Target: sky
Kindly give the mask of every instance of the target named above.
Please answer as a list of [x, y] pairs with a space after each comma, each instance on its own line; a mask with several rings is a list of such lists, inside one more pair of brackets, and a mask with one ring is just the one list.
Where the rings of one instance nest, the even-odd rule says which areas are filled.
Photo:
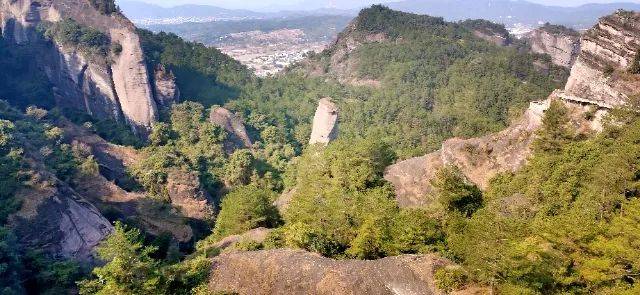
[[[229, 8], [260, 9], [268, 8], [272, 9], [292, 7], [304, 7], [304, 5], [300, 5], [301, 2], [306, 2], [319, 3], [333, 1], [341, 3], [349, 2], [358, 3], [364, 3], [369, 2], [369, 4], [373, 3], [394, 2], [400, 0], [313, 0], [136, 0], [155, 4], [163, 6], [171, 6], [185, 4], [202, 4], [211, 5]], [[591, 3], [631, 2], [636, 2], [640, 3], [640, 0], [527, 0], [529, 1], [547, 5], [566, 6], [577, 6], [582, 4]]]

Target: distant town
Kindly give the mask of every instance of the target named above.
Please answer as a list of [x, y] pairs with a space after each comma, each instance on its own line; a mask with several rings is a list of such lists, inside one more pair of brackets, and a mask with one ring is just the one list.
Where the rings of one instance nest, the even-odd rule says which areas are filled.
[[257, 76], [264, 77], [278, 73], [288, 66], [303, 59], [310, 52], [320, 52], [326, 48], [329, 43], [328, 41], [309, 41], [302, 30], [298, 29], [283, 29], [270, 32], [253, 31], [232, 34], [219, 38], [221, 39], [216, 45], [221, 51], [239, 61], [254, 71]]

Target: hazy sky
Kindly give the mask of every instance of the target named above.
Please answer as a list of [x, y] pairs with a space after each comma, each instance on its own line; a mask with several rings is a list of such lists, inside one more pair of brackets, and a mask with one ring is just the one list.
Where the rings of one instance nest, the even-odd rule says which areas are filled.
[[[166, 6], [170, 6], [190, 3], [191, 4], [205, 4], [233, 8], [258, 9], [271, 6], [274, 7], [285, 7], [303, 2], [323, 3], [324, 2], [328, 4], [329, 0], [247, 0], [136, 0]], [[548, 5], [569, 6], [574, 6], [587, 3], [600, 3], [623, 2], [640, 2], [640, 0], [528, 0], [531, 2], [535, 2]], [[340, 3], [349, 1], [354, 3], [367, 2], [372, 3], [395, 2], [400, 0], [373, 0], [369, 1], [365, 0], [332, 0]]]

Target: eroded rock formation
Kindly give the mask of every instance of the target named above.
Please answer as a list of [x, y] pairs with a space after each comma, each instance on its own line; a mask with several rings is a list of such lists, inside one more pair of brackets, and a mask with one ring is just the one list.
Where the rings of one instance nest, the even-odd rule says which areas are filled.
[[580, 36], [578, 32], [574, 30], [560, 26], [550, 25], [545, 25], [525, 35], [524, 38], [529, 44], [533, 53], [545, 54], [549, 55], [554, 64], [563, 67], [568, 68], [572, 67], [580, 51]]
[[523, 165], [530, 154], [530, 144], [535, 138], [535, 132], [541, 125], [543, 115], [548, 106], [548, 101], [532, 103], [521, 120], [502, 132], [479, 138], [467, 139], [454, 138], [446, 141], [440, 150], [422, 157], [415, 158], [400, 162], [387, 168], [385, 172], [385, 179], [393, 184], [396, 190], [397, 201], [401, 207], [420, 207], [428, 205], [433, 201], [432, 196], [434, 192], [431, 181], [439, 170], [447, 165], [457, 166], [471, 181], [477, 184], [482, 188], [486, 188], [490, 179], [498, 173], [509, 171], [515, 171]]
[[[434, 274], [437, 269], [451, 265], [451, 262], [433, 255], [407, 255], [371, 261], [353, 260], [334, 260], [311, 253], [297, 250], [271, 250], [269, 251], [243, 252], [234, 252], [223, 254], [213, 259], [213, 268], [209, 283], [209, 289], [213, 292], [232, 292], [240, 294], [330, 294], [334, 295], [347, 294], [367, 294], [372, 295], [385, 294], [412, 294], [419, 295], [446, 294], [435, 287]], [[475, 294], [471, 289], [467, 292], [463, 291], [456, 294]]]
[[157, 102], [159, 107], [163, 109], [168, 109], [172, 105], [180, 100], [180, 93], [175, 81], [175, 76], [170, 70], [166, 69], [163, 65], [159, 64], [155, 70], [154, 77], [155, 93]]
[[[109, 118], [130, 124], [134, 130], [144, 135], [157, 118], [157, 107], [139, 39], [134, 25], [124, 17], [117, 13], [106, 15], [95, 9], [88, 0], [1, 0], [0, 5], [0, 24], [4, 38], [15, 44], [42, 47], [37, 56], [39, 66], [44, 70], [53, 85], [58, 106], [77, 109], [99, 118]], [[112, 45], [117, 44], [119, 51], [109, 53], [107, 57], [95, 58], [83, 54], [76, 48], [54, 42], [45, 42], [37, 32], [36, 27], [43, 22], [58, 22], [67, 18], [72, 19], [82, 26], [94, 28], [109, 36]]]
[[640, 89], [640, 84], [636, 76], [626, 73], [637, 53], [640, 48], [640, 13], [619, 11], [612, 15], [601, 18], [600, 22], [593, 28], [583, 34], [581, 45], [581, 52], [572, 70], [571, 75], [565, 87], [566, 95], [574, 100], [584, 103], [594, 104], [604, 107], [610, 107], [619, 106], [627, 101], [629, 95], [636, 94], [634, 90]]
[[227, 109], [222, 107], [213, 107], [210, 112], [209, 121], [226, 130], [229, 136], [228, 140], [224, 143], [226, 152], [230, 153], [237, 149], [246, 148], [252, 148], [252, 143], [247, 132], [242, 118], [233, 113]]
[[113, 231], [113, 227], [107, 219], [101, 214], [99, 210], [68, 186], [47, 173], [35, 175], [31, 185], [17, 192], [16, 197], [22, 201], [22, 209], [17, 213], [10, 217], [9, 224], [13, 228], [20, 242], [24, 249], [40, 249], [53, 255], [82, 260], [91, 260], [94, 248]]
[[314, 118], [313, 123], [312, 132], [309, 144], [327, 144], [337, 138], [338, 132], [338, 107], [332, 102], [330, 98], [322, 98], [319, 102]]

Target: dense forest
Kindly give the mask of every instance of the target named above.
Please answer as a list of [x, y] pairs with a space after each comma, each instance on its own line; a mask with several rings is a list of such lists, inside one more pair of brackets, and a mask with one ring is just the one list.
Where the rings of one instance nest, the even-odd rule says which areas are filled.
[[[377, 5], [363, 11], [341, 38], [361, 39], [372, 34], [384, 34], [382, 42], [364, 42], [347, 57], [355, 61], [349, 75], [358, 79], [379, 81], [379, 86], [356, 86], [338, 81], [331, 70], [339, 44], [306, 60], [327, 70], [319, 75], [310, 75], [303, 63], [276, 77], [258, 79], [245, 67], [214, 48], [186, 41], [175, 35], [138, 30], [149, 69], [161, 64], [174, 72], [184, 101], [173, 105], [152, 128], [148, 138], [140, 140], [117, 123], [94, 119], [49, 105], [51, 87], [39, 71], [29, 71], [29, 51], [7, 45], [0, 37], [0, 97], [8, 100], [0, 102], [0, 292], [4, 294], [39, 293], [57, 295], [72, 289], [82, 294], [210, 294], [206, 285], [211, 267], [211, 258], [220, 254], [217, 241], [261, 227], [272, 229], [263, 242], [240, 241], [231, 250], [251, 251], [281, 248], [303, 249], [336, 259], [376, 259], [395, 255], [437, 253], [461, 266], [437, 270], [436, 283], [441, 290], [452, 291], [467, 285], [489, 286], [501, 294], [635, 294], [639, 293], [640, 257], [640, 117], [635, 109], [616, 109], [602, 133], [589, 137], [581, 136], [569, 122], [567, 110], [560, 102], [552, 103], [544, 118], [530, 162], [519, 172], [501, 174], [492, 180], [487, 190], [480, 190], [454, 166], [442, 168], [432, 183], [436, 190], [435, 203], [424, 208], [399, 208], [392, 185], [383, 178], [384, 169], [396, 161], [436, 150], [446, 138], [480, 136], [503, 129], [520, 116], [530, 101], [544, 98], [565, 82], [568, 72], [550, 65], [548, 57], [530, 54], [517, 47], [499, 47], [474, 35], [470, 28], [490, 25], [491, 31], [501, 29], [486, 23], [448, 23], [442, 19], [399, 12]], [[207, 218], [189, 247], [171, 247], [171, 237], [149, 235], [127, 218], [112, 218], [116, 229], [96, 250], [102, 264], [94, 268], [35, 251], [18, 249], [16, 238], [8, 224], [8, 217], [21, 208], [15, 192], [42, 180], [41, 172], [72, 187], [86, 176], [100, 172], [96, 159], [81, 147], [66, 143], [64, 130], [57, 126], [70, 120], [116, 144], [134, 146], [143, 158], [127, 171], [133, 181], [126, 190], [146, 193], [145, 197], [170, 207], [167, 183], [171, 168], [193, 173], [206, 193], [219, 198], [219, 212]], [[326, 146], [308, 145], [313, 115], [319, 98], [331, 97], [340, 106], [340, 138]], [[225, 106], [243, 117], [254, 145], [251, 149], [224, 150], [227, 131], [207, 120], [211, 107]], [[45, 35], [60, 42], [78, 42], [95, 53], [118, 51], [103, 36], [67, 20], [45, 29]], [[283, 211], [273, 204], [283, 192], [291, 194], [291, 203]], [[117, 9], [94, 1], [107, 14]], [[547, 62], [546, 71], [535, 66]]]

